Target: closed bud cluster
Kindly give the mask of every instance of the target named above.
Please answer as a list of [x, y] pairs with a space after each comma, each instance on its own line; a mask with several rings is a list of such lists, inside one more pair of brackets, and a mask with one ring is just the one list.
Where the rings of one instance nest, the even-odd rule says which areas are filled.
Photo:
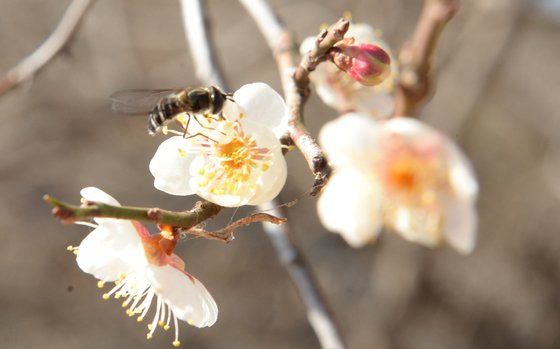
[[348, 73], [352, 79], [366, 86], [374, 86], [383, 82], [391, 73], [391, 59], [389, 55], [384, 49], [377, 45], [368, 43], [364, 43], [357, 45], [350, 45], [343, 43], [331, 52], [332, 61], [336, 64], [338, 68]]

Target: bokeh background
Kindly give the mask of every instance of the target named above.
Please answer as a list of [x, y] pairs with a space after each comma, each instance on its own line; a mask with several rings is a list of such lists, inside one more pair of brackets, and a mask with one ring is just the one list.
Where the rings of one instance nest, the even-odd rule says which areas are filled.
[[[559, 1], [469, 0], [445, 30], [434, 65], [437, 76], [437, 93], [421, 114], [423, 120], [451, 135], [471, 158], [481, 184], [479, 237], [476, 252], [465, 257], [446, 247], [434, 251], [407, 242], [388, 232], [374, 246], [352, 250], [337, 236], [323, 231], [315, 214], [315, 199], [306, 197], [288, 211], [290, 219], [336, 313], [350, 348], [401, 348], [424, 349], [449, 348], [560, 348], [560, 181], [560, 129], [558, 108], [560, 88], [560, 28]], [[154, 189], [147, 165], [163, 136], [148, 137], [145, 119], [112, 115], [107, 96], [123, 88], [156, 88], [197, 85], [185, 40], [177, 1], [169, 0], [99, 0], [94, 4], [71, 43], [32, 80], [0, 97], [0, 348], [170, 348], [173, 334], [158, 332], [150, 342], [145, 339], [146, 326], [128, 318], [116, 300], [104, 301], [94, 279], [78, 270], [74, 256], [66, 251], [67, 244], [78, 244], [88, 231], [84, 226], [61, 226], [41, 199], [46, 192], [66, 201], [78, 202], [80, 188], [93, 185], [102, 188], [126, 204], [154, 206], [178, 210], [191, 207], [194, 198], [171, 197]], [[203, 330], [181, 325], [181, 338], [184, 348], [319, 348], [298, 296], [258, 224], [238, 231], [236, 240], [228, 245], [200, 239], [189, 240], [179, 246], [178, 254], [186, 260], [188, 270], [204, 282], [219, 304], [220, 314], [217, 325]], [[417, 0], [335, 1], [277, 0], [270, 2], [299, 39], [316, 34], [321, 24], [335, 22], [346, 9], [352, 11], [356, 22], [368, 22], [384, 31], [384, 38], [397, 50], [412, 32], [422, 4]], [[251, 19], [235, 0], [208, 1], [209, 22], [229, 85], [236, 89], [246, 82], [265, 81], [280, 91], [279, 77], [267, 46]], [[52, 0], [0, 0], [0, 72], [5, 72], [37, 47], [55, 26], [70, 1]], [[290, 174], [281, 200], [291, 201], [308, 190], [313, 180], [299, 152], [288, 154]], [[323, 123], [337, 116], [313, 94], [306, 108], [306, 122], [315, 136]], [[209, 227], [219, 227], [252, 209], [224, 210]]]

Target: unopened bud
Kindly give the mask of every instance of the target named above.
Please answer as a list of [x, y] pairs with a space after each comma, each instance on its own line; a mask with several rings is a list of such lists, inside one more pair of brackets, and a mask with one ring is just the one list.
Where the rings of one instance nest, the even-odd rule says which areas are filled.
[[348, 73], [351, 78], [367, 86], [373, 86], [381, 83], [390, 75], [391, 71], [390, 65], [391, 59], [388, 53], [378, 45], [365, 43], [357, 45], [348, 45], [344, 43], [336, 47], [331, 52], [332, 61], [336, 64], [338, 68]]

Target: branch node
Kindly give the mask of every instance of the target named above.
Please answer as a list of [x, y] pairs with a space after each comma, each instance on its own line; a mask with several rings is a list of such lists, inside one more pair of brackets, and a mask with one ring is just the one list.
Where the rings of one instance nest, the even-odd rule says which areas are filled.
[[151, 220], [155, 222], [157, 222], [159, 221], [162, 214], [162, 210], [159, 208], [151, 208], [147, 210], [147, 217]]

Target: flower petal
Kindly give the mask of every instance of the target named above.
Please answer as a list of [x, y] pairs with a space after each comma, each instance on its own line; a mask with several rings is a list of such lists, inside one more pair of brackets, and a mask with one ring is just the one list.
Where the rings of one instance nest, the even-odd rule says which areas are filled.
[[449, 182], [455, 193], [461, 198], [470, 200], [474, 200], [478, 195], [478, 183], [474, 174], [471, 163], [465, 155], [451, 140], [446, 146], [446, 158], [449, 168]]
[[372, 158], [371, 154], [377, 149], [377, 135], [379, 127], [377, 122], [370, 117], [362, 114], [354, 113], [347, 113], [325, 124], [319, 134], [319, 141], [324, 150], [327, 154], [330, 163], [335, 167], [339, 167], [348, 165], [354, 167], [359, 164]]
[[444, 236], [447, 243], [462, 253], [466, 254], [470, 254], [474, 249], [476, 241], [476, 235], [478, 220], [475, 206], [473, 200], [463, 200], [446, 197], [444, 201], [445, 219]]
[[272, 164], [270, 164], [268, 170], [261, 174], [257, 182], [259, 186], [253, 197], [248, 202], [249, 205], [256, 205], [270, 201], [278, 195], [284, 186], [287, 176], [287, 166], [280, 143], [270, 128], [257, 123], [252, 122], [246, 119], [243, 123], [243, 128], [246, 133], [253, 136], [258, 146], [262, 148], [266, 148], [270, 151]]
[[[119, 202], [111, 196], [100, 189], [95, 187], [86, 187], [81, 190], [80, 193], [83, 198], [88, 201], [104, 203], [110, 205], [117, 206], [121, 206]], [[110, 218], [97, 218], [97, 217], [93, 219], [96, 223], [100, 223], [113, 220]]]
[[150, 163], [149, 167], [150, 171], [154, 177], [154, 186], [160, 190], [173, 195], [192, 195], [194, 192], [190, 185], [189, 167], [196, 154], [188, 151], [191, 146], [192, 142], [188, 139], [178, 136], [167, 139], [161, 143]]
[[329, 230], [341, 234], [348, 244], [355, 248], [363, 246], [369, 242], [375, 240], [379, 233], [382, 224], [381, 209], [381, 195], [378, 183], [375, 179], [355, 169], [345, 168], [334, 173], [319, 199], [317, 205], [319, 217], [323, 225]]
[[81, 190], [80, 193], [83, 198], [89, 201], [101, 202], [106, 204], [116, 206], [120, 206], [119, 202], [111, 196], [98, 188], [94, 187], [86, 187]]
[[389, 204], [395, 208], [390, 219], [387, 223], [397, 233], [407, 240], [429, 247], [437, 247], [442, 241], [442, 235], [440, 223], [441, 219], [441, 212], [428, 209], [424, 207], [417, 207], [401, 205], [398, 202]]
[[83, 240], [79, 247], [77, 257], [77, 265], [85, 272], [91, 274], [97, 278], [104, 281], [116, 281], [121, 273], [127, 273], [141, 265], [146, 263], [139, 236], [138, 236], [134, 227], [130, 221], [111, 219], [106, 219]]
[[216, 322], [218, 313], [217, 305], [212, 297], [201, 282], [189, 274], [181, 271], [168, 265], [161, 267], [151, 265], [147, 270], [147, 275], [156, 291], [172, 309], [174, 314], [180, 319], [186, 321], [190, 324], [197, 327], [205, 327], [213, 325]]
[[245, 119], [271, 127], [278, 138], [284, 131], [284, 126], [282, 123], [287, 112], [287, 107], [282, 97], [273, 89], [265, 83], [251, 83], [243, 86], [234, 93], [233, 98], [236, 103], [245, 111]]

